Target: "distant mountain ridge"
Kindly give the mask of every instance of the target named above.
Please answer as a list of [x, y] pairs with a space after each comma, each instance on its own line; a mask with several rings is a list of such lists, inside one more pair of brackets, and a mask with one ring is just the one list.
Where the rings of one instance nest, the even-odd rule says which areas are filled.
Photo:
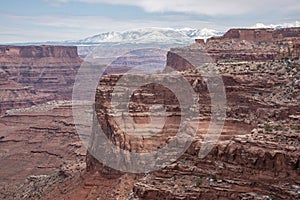
[[[227, 32], [225, 31], [219, 31], [212, 29], [205, 28], [201, 29], [189, 28], [182, 28], [178, 29], [172, 28], [142, 28], [140, 29], [136, 29], [119, 32], [108, 32], [102, 33], [76, 41], [72, 41], [71, 43], [76, 43], [79, 45], [116, 44], [154, 44], [158, 43], [160, 44], [183, 45], [193, 44], [195, 39], [207, 39], [214, 36], [220, 36]], [[272, 28], [276, 29], [283, 28], [296, 27], [300, 27], [300, 22], [297, 21], [293, 23], [271, 24], [267, 25], [262, 23], [258, 23], [251, 27], [246, 28]]]
[[[212, 29], [206, 28], [199, 29], [193, 28], [171, 28], [152, 27], [146, 28], [135, 29], [123, 31], [117, 31], [105, 32], [78, 40], [66, 41], [57, 41], [35, 42], [16, 43], [10, 45], [55, 45], [78, 46], [96, 46], [100, 45], [102, 46], [129, 45], [136, 45], [145, 46], [153, 44], [156, 45], [179, 46], [193, 44], [195, 39], [207, 39], [214, 36], [221, 36], [227, 32], [227, 30], [222, 30], [220, 31]], [[245, 28], [253, 29], [262, 28], [272, 28], [276, 29], [283, 28], [296, 27], [300, 27], [300, 21], [296, 21], [291, 23], [271, 24], [256, 23], [256, 24], [252, 26], [244, 27]]]
[[285, 28], [300, 27], [300, 21], [296, 21], [292, 23], [273, 24], [268, 24], [268, 25], [261, 23], [257, 23], [253, 26], [249, 28], [271, 28], [278, 29]]
[[225, 32], [218, 31], [211, 29], [203, 28], [205, 29], [199, 29], [185, 28], [181, 29], [163, 28], [145, 28], [141, 29], [137, 29], [120, 32], [107, 32], [92, 36], [78, 41], [73, 41], [81, 45], [88, 44], [95, 44], [112, 43], [139, 44], [156, 43], [165, 44], [182, 44], [186, 45], [194, 42], [194, 39], [199, 38], [206, 39], [215, 36], [223, 35]]

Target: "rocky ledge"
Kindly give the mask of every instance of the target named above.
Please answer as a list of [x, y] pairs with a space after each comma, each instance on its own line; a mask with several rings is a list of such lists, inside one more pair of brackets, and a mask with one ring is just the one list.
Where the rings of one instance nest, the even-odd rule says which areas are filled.
[[[299, 168], [300, 156], [299, 142], [300, 98], [300, 63], [298, 58], [297, 49], [290, 49], [298, 44], [299, 29], [282, 30], [276, 40], [254, 40], [245, 36], [234, 37], [229, 34], [217, 39], [212, 39], [203, 44], [196, 44], [189, 47], [172, 49], [168, 54], [168, 66], [180, 71], [183, 76], [187, 79], [199, 96], [199, 100], [201, 117], [193, 120], [200, 120], [200, 127], [193, 143], [187, 151], [177, 160], [172, 164], [158, 171], [146, 174], [134, 183], [132, 194], [128, 194], [128, 199], [296, 199], [300, 197], [300, 172]], [[177, 129], [180, 108], [177, 101], [165, 88], [150, 84], [142, 87], [133, 94], [129, 107], [132, 116], [138, 125], [149, 123], [148, 108], [153, 103], [162, 104], [171, 112], [161, 133], [152, 138], [142, 139], [133, 138], [120, 129], [112, 113], [112, 106], [119, 106], [110, 104], [112, 91], [122, 94], [126, 90], [114, 91], [113, 88], [122, 75], [110, 75], [102, 78], [97, 91], [96, 99], [97, 117], [107, 136], [115, 145], [132, 152], [146, 152], [159, 148], [173, 137]], [[215, 66], [219, 71], [225, 86], [227, 102], [227, 115], [222, 134], [213, 150], [204, 159], [200, 159], [198, 155], [210, 118], [211, 105], [205, 80], [200, 72], [210, 66], [203, 64], [208, 61], [216, 61]], [[123, 174], [100, 164], [93, 156], [87, 154], [87, 168], [89, 172], [103, 175], [112, 180]], [[258, 30], [259, 33], [271, 30]], [[245, 35], [241, 29], [240, 35]], [[173, 78], [171, 73], [169, 79]]]
[[81, 63], [77, 53], [77, 47], [57, 46], [0, 46], [0, 91], [1, 97], [0, 114], [2, 114], [9, 109], [35, 105], [39, 103], [44, 103], [51, 100], [70, 99], [73, 85], [77, 71]]
[[[231, 29], [222, 36], [218, 37], [209, 38], [206, 42], [202, 39], [196, 39], [196, 43], [191, 46], [183, 48], [174, 48], [167, 54], [167, 65], [173, 67], [177, 70], [184, 70], [190, 68], [192, 68], [195, 63], [195, 58], [197, 63], [200, 64], [208, 61], [221, 62], [238, 62], [242, 61], [253, 62], [261, 61], [263, 62], [284, 59], [282, 58], [296, 59], [300, 57], [300, 28], [289, 28], [287, 29]], [[187, 60], [181, 59], [184, 58], [191, 58]], [[191, 61], [192, 58], [194, 61]]]

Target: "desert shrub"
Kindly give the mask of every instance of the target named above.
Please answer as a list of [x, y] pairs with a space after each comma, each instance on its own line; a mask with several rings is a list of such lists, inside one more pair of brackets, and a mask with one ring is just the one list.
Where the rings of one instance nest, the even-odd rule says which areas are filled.
[[196, 180], [196, 185], [198, 188], [201, 184], [202, 186], [202, 177], [198, 177]]
[[264, 127], [266, 132], [272, 132], [273, 131], [273, 127], [268, 124], [266, 124], [265, 127]]

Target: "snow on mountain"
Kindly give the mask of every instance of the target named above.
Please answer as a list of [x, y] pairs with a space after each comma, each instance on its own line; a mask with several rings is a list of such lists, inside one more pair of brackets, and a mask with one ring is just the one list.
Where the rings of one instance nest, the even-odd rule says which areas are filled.
[[181, 29], [163, 28], [145, 28], [143, 29], [130, 30], [121, 32], [109, 32], [103, 33], [90, 37], [77, 41], [77, 43], [82, 44], [90, 44], [113, 43], [117, 43], [140, 44], [152, 43], [171, 44], [183, 44], [185, 45], [193, 43], [195, 38], [201, 38], [206, 39], [213, 36], [221, 35], [225, 32], [219, 32], [215, 30], [211, 29], [197, 29], [185, 28]]
[[296, 21], [291, 23], [273, 24], [268, 24], [268, 25], [261, 23], [257, 23], [253, 26], [250, 28], [276, 28], [274, 29], [285, 28], [296, 27], [300, 27], [300, 21]]
[[184, 29], [178, 29], [178, 31], [187, 36], [193, 39], [207, 39], [214, 36], [219, 36], [224, 34], [225, 32], [218, 31], [211, 29], [204, 28], [202, 29], [194, 29], [186, 28]]
[[[205, 28], [201, 29], [189, 28], [182, 28], [178, 29], [172, 28], [143, 28], [137, 29], [124, 31], [120, 32], [114, 32], [116, 31], [101, 33], [84, 39], [73, 41], [58, 41], [38, 42], [18, 43], [14, 43], [14, 45], [41, 45], [45, 44], [52, 45], [72, 45], [81, 47], [98, 46], [100, 45], [103, 46], [127, 45], [136, 45], [145, 46], [153, 44], [154, 45], [165, 45], [169, 47], [175, 46], [188, 45], [193, 44], [195, 39], [207, 39], [214, 36], [220, 36], [224, 34], [227, 30], [218, 31], [211, 29]], [[300, 27], [300, 21], [294, 21], [296, 22], [277, 24], [269, 24], [257, 23], [252, 26], [243, 27], [246, 28], [277, 28]]]

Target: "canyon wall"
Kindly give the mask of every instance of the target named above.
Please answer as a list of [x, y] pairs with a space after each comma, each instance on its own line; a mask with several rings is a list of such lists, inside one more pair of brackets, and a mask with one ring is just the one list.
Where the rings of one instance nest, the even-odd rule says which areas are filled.
[[[135, 183], [133, 191], [137, 199], [202, 199], [210, 198], [219, 199], [239, 199], [245, 197], [257, 199], [267, 196], [275, 196], [279, 198], [293, 198], [297, 196], [297, 189], [292, 185], [299, 185], [299, 166], [300, 158], [299, 154], [297, 124], [299, 120], [300, 109], [298, 105], [300, 98], [300, 85], [293, 80], [299, 77], [299, 64], [281, 61], [266, 63], [219, 64], [219, 68], [225, 85], [227, 101], [227, 116], [221, 137], [213, 150], [205, 159], [201, 159], [197, 156], [203, 141], [203, 135], [207, 130], [208, 123], [210, 119], [210, 99], [205, 82], [197, 70], [188, 70], [182, 73], [192, 86], [199, 96], [200, 114], [200, 126], [194, 141], [190, 148], [177, 161], [163, 169], [146, 176]], [[129, 105], [131, 115], [134, 119], [137, 127], [149, 122], [148, 109], [154, 102], [165, 106], [170, 114], [162, 131], [153, 137], [141, 139], [129, 135], [118, 126], [110, 104], [111, 96], [116, 83], [122, 75], [110, 75], [102, 78], [98, 87], [96, 97], [96, 106], [97, 116], [103, 130], [112, 143], [130, 152], [149, 152], [161, 147], [172, 139], [177, 130], [180, 119], [180, 107], [171, 93], [164, 88], [153, 85], [147, 85], [134, 92]], [[106, 178], [112, 179], [124, 174], [99, 163], [89, 152], [87, 158], [87, 168], [89, 172], [102, 174]], [[109, 154], [109, 149], [103, 149], [96, 142], [90, 147]], [[122, 90], [117, 94], [122, 96]], [[154, 131], [158, 127], [151, 127]], [[143, 78], [137, 75], [136, 79]], [[167, 78], [172, 79], [172, 74]], [[120, 102], [116, 107], [125, 102]]]
[[[287, 28], [283, 29], [231, 29], [222, 36], [209, 38], [206, 42], [202, 39], [196, 39], [196, 44], [189, 47], [185, 47], [185, 49], [179, 48], [174, 48], [168, 53], [167, 66], [174, 66], [178, 70], [183, 70], [186, 68], [192, 68], [188, 63], [184, 63], [181, 57], [176, 55], [178, 51], [188, 53], [194, 51], [202, 51], [215, 62], [225, 62], [248, 61], [268, 61], [286, 58], [294, 59], [295, 58], [299, 58], [300, 54], [300, 28]], [[180, 67], [176, 67], [176, 65], [180, 65]]]
[[[76, 73], [82, 61], [78, 57], [76, 47], [54, 46], [0, 46], [0, 141], [1, 145], [0, 152], [0, 199], [42, 199], [41, 193], [56, 184], [61, 184], [62, 181], [85, 169], [85, 154], [86, 150], [81, 143], [76, 131], [72, 113], [72, 105], [70, 101], [74, 82]], [[48, 199], [56, 198], [52, 196]]]
[[62, 58], [67, 59], [71, 58], [76, 59], [78, 58], [77, 49], [77, 47], [57, 46], [0, 46], [0, 53], [1, 57], [6, 57], [6, 58], [10, 57], [19, 58], [30, 58], [34, 59], [49, 58], [57, 59]]
[[[200, 120], [200, 125], [193, 143], [187, 151], [172, 164], [158, 171], [147, 174], [135, 183], [133, 189], [134, 199], [278, 199], [294, 199], [299, 198], [300, 172], [299, 168], [300, 156], [299, 142], [300, 98], [300, 71], [298, 57], [298, 29], [284, 30], [274, 35], [269, 29], [259, 31], [263, 36], [254, 39], [253, 35], [256, 31], [248, 33], [241, 32], [239, 36], [235, 36], [235, 31], [231, 31], [223, 37], [209, 40], [205, 43], [201, 41], [189, 47], [175, 48], [168, 52], [167, 61], [168, 66], [180, 72], [188, 81], [199, 97], [200, 117], [191, 120]], [[149, 122], [147, 114], [150, 105], [154, 103], [163, 104], [171, 114], [162, 132], [154, 137], [145, 139], [133, 138], [120, 129], [114, 118], [110, 102], [113, 88], [122, 75], [109, 75], [102, 78], [97, 89], [96, 100], [97, 117], [105, 133], [112, 143], [127, 151], [136, 152], [146, 152], [156, 149], [169, 142], [177, 131], [176, 126], [180, 120], [180, 108], [173, 97], [162, 87], [148, 85], [137, 90], [131, 99], [129, 106], [137, 126]], [[198, 155], [210, 120], [211, 104], [205, 80], [201, 75], [199, 67], [210, 67], [202, 64], [217, 60], [215, 64], [223, 80], [226, 92], [227, 104], [227, 116], [221, 136], [215, 147], [205, 159], [200, 159]], [[87, 166], [88, 171], [105, 175], [112, 179], [121, 173], [102, 165], [88, 153]], [[102, 148], [93, 143], [92, 148]], [[168, 78], [174, 79], [171, 73]], [[273, 38], [279, 38], [275, 43]]]
[[77, 53], [77, 47], [55, 46], [0, 46], [0, 88], [2, 104], [1, 103], [0, 113], [4, 113], [7, 109], [33, 105], [51, 100], [67, 99], [71, 99], [72, 89], [77, 71], [81, 63]]
[[286, 39], [293, 38], [299, 38], [300, 36], [300, 30], [299, 26], [294, 28], [273, 29], [272, 28], [252, 29], [231, 29], [226, 32], [223, 36], [217, 37], [213, 37], [208, 39], [207, 42], [210, 42], [214, 40], [221, 40], [230, 39], [243, 40], [257, 42], [274, 42], [278, 41], [279, 42]]

